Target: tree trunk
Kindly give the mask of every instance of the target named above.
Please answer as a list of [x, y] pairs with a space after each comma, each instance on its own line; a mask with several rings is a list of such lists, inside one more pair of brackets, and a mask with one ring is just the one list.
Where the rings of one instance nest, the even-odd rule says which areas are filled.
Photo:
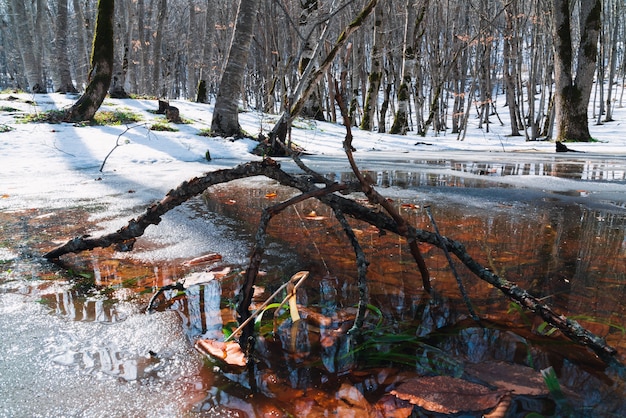
[[413, 75], [413, 70], [416, 60], [414, 46], [414, 39], [415, 23], [417, 19], [417, 8], [415, 4], [415, 0], [407, 0], [406, 9], [405, 32], [403, 50], [403, 63], [401, 81], [398, 93], [398, 108], [391, 128], [389, 132], [392, 134], [398, 134], [405, 135], [408, 130], [408, 112], [410, 95], [410, 91]]
[[80, 121], [91, 120], [102, 103], [106, 95], [112, 79], [113, 57], [113, 30], [114, 0], [98, 0], [97, 9], [97, 16], [91, 58], [91, 62], [87, 88], [84, 93], [72, 107], [66, 116], [66, 120], [74, 122]]
[[211, 127], [212, 135], [228, 137], [240, 137], [243, 133], [238, 121], [238, 106], [246, 64], [254, 31], [256, 19], [256, 14], [259, 8], [259, 0], [241, 0], [237, 14], [237, 18], [225, 69], [221, 79], [215, 105]]
[[[213, 47], [215, 27], [215, 15], [212, 10], [215, 6], [213, 0], [206, 0], [206, 7], [201, 55], [200, 60], [200, 64], [198, 88], [196, 99], [197, 102], [206, 103], [210, 103], [210, 98], [208, 89], [210, 88], [208, 80], [212, 64]], [[201, 91], [201, 86], [204, 90]]]
[[161, 84], [162, 83], [161, 76], [161, 64], [163, 59], [162, 52], [163, 35], [165, 23], [167, 6], [167, 0], [160, 0], [158, 8], [157, 29], [155, 33], [153, 53], [153, 62], [152, 85], [152, 93], [164, 98], [166, 97], [165, 90]]
[[360, 128], [367, 131], [371, 130], [377, 103], [380, 84], [382, 76], [382, 56], [383, 16], [383, 8], [386, 4], [380, 3], [375, 7], [374, 37], [371, 55], [371, 69], [368, 78], [368, 88], [364, 104], [363, 117]]
[[73, 83], [70, 71], [70, 62], [67, 49], [68, 9], [68, 0], [58, 0], [58, 7], [55, 31], [56, 39], [56, 69], [60, 83], [55, 90], [62, 93], [76, 93], [77, 91]]
[[592, 89], [597, 57], [597, 44], [600, 26], [602, 5], [602, 0], [581, 0], [579, 18], [580, 38], [580, 45], [578, 49], [576, 59], [573, 58], [576, 53], [572, 39], [574, 29], [571, 21], [570, 0], [552, 0], [555, 59], [555, 103], [556, 141], [577, 141], [586, 142], [591, 140], [588, 124], [588, 107]]
[[29, 90], [33, 93], [46, 93], [45, 83], [41, 63], [41, 57], [36, 54], [34, 48], [34, 28], [28, 23], [32, 21], [27, 13], [24, 0], [12, 0], [11, 4], [12, 8], [11, 18], [16, 29], [17, 41], [21, 54]]
[[71, 19], [75, 26], [74, 28], [76, 35], [75, 47], [74, 66], [76, 69], [76, 75], [75, 75], [78, 88], [80, 91], [86, 86], [88, 82], [89, 52], [87, 46], [89, 35], [89, 28], [87, 20], [86, 20], [79, 0], [72, 0], [74, 15]]
[[[507, 7], [505, 10], [506, 28], [503, 44], [503, 57], [504, 61], [503, 66], [506, 94], [506, 103], [509, 109], [511, 128], [511, 136], [521, 136], [520, 129], [518, 122], [518, 108], [516, 91], [517, 79], [518, 44], [519, 40], [518, 35], [514, 21], [518, 19], [517, 14], [516, 5], [512, 3], [511, 8]], [[531, 104], [534, 95], [528, 99]]]

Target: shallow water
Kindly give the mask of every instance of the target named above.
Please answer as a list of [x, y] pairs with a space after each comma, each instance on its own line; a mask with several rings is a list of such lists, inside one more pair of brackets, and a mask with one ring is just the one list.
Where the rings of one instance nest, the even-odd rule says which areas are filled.
[[[468, 314], [446, 260], [438, 249], [422, 246], [438, 297], [426, 296], [404, 240], [357, 223], [353, 225], [370, 261], [368, 274], [371, 309], [367, 320], [374, 330], [364, 343], [344, 334], [359, 296], [353, 253], [329, 209], [309, 200], [288, 209], [271, 222], [269, 243], [259, 284], [264, 291], [256, 301], [262, 301], [299, 269], [312, 272], [297, 297], [305, 315], [321, 314], [331, 322], [294, 324], [282, 314], [274, 326], [269, 310], [261, 325], [252, 373], [208, 363], [192, 347], [197, 337], [222, 339], [222, 327], [233, 328], [235, 300], [261, 209], [294, 194], [270, 181], [246, 180], [212, 188], [202, 199], [196, 199], [164, 217], [164, 221], [139, 240], [133, 253], [119, 254], [106, 249], [63, 258], [72, 275], [36, 256], [53, 245], [52, 240], [98, 230], [86, 216], [97, 208], [1, 213], [0, 220], [3, 236], [0, 275], [0, 416], [180, 416], [185, 414], [206, 416], [319, 415], [344, 411], [366, 416], [397, 382], [420, 373], [459, 375], [466, 364], [502, 360], [543, 368], [553, 365], [576, 410], [619, 416], [625, 413], [623, 385], [586, 352], [572, 345], [542, 336], [541, 320], [516, 310], [502, 294], [457, 267], [485, 328], [468, 319]], [[486, 172], [476, 174], [474, 165], [435, 164], [425, 173], [387, 167], [368, 171], [383, 193], [391, 197], [406, 218], [417, 227], [433, 229], [423, 207], [429, 203], [441, 233], [464, 243], [478, 261], [518, 284], [603, 337], [626, 359], [624, 296], [626, 289], [626, 214], [618, 167], [610, 176], [586, 175], [590, 183], [568, 185], [546, 182], [537, 188], [500, 182], [501, 178], [521, 175], [525, 170], [479, 165]], [[168, 290], [154, 314], [144, 313], [149, 297], [160, 287], [207, 268], [232, 267], [227, 277], [191, 287], [183, 294]], [[553, 410], [554, 403], [545, 397], [517, 399], [518, 414]], [[180, 254], [196, 255], [216, 251], [224, 257], [215, 265], [185, 266]], [[543, 169], [542, 173], [579, 173], [581, 169]], [[339, 171], [328, 174], [340, 180], [351, 176]], [[339, 310], [348, 320], [332, 316]], [[401, 343], [390, 338], [404, 335]]]

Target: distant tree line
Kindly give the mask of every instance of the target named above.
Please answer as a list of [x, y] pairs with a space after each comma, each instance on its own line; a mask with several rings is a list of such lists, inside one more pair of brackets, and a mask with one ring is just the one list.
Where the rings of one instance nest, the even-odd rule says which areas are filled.
[[[404, 134], [410, 131], [419, 134], [449, 132], [463, 139], [469, 118], [476, 118], [480, 127], [486, 130], [506, 111], [510, 117], [510, 135], [525, 135], [528, 140], [551, 136], [557, 109], [573, 109], [564, 119], [576, 121], [587, 108], [586, 95], [594, 102], [593, 118], [598, 123], [612, 120], [613, 108], [622, 106], [626, 79], [624, 3], [620, 0], [381, 0], [335, 57], [299, 112], [302, 116], [337, 121], [334, 94], [343, 94], [348, 104], [352, 122], [363, 129]], [[208, 103], [217, 94], [230, 51], [240, 2], [229, 0], [116, 0], [113, 20], [114, 64], [109, 92], [113, 97], [142, 96], [190, 99]], [[341, 31], [349, 25], [368, 1], [362, 0], [254, 0], [253, 36], [245, 64], [240, 96], [244, 107], [279, 114], [294, 100], [294, 90], [312, 61], [309, 72], [325, 59]], [[0, 0], [0, 87], [37, 92], [83, 92], [90, 75], [90, 58], [98, 0]], [[588, 132], [579, 133], [585, 127], [557, 126], [566, 139], [588, 140]]]

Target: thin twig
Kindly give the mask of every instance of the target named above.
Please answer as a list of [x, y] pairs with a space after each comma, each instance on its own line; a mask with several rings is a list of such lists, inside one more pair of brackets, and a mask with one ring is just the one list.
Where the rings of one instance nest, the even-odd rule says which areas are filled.
[[141, 123], [143, 124], [131, 125], [132, 126], [127, 125], [125, 130], [117, 136], [116, 142], [114, 146], [105, 157], [100, 167], [99, 172], [103, 172], [104, 167], [108, 159], [115, 149], [116, 149], [122, 145], [120, 142], [120, 138], [124, 135], [130, 130], [135, 128], [137, 127], [144, 126], [148, 125], [145, 123]]

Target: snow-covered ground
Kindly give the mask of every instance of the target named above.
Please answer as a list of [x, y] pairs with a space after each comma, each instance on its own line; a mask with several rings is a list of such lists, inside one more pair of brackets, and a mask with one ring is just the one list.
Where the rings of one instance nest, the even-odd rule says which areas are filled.
[[[121, 207], [132, 207], [160, 197], [183, 180], [215, 169], [232, 167], [239, 163], [260, 158], [249, 153], [257, 143], [249, 139], [235, 141], [196, 135], [202, 130], [210, 127], [213, 106], [175, 100], [171, 104], [179, 107], [182, 118], [192, 123], [175, 125], [179, 132], [150, 131], [146, 128], [163, 116], [148, 112], [157, 108], [157, 101], [128, 99], [124, 100], [106, 99], [101, 110], [133, 111], [143, 116], [143, 122], [130, 126], [76, 126], [72, 124], [21, 123], [15, 118], [23, 112], [33, 113], [69, 107], [77, 98], [58, 94], [35, 95], [21, 94], [0, 94], [0, 107], [20, 110], [0, 112], [0, 127], [10, 127], [11, 131], [0, 133], [0, 210], [15, 210], [28, 208], [72, 205], [81, 200], [98, 200], [111, 205], [112, 210]], [[592, 135], [599, 141], [567, 145], [586, 154], [556, 154], [554, 142], [526, 142], [524, 137], [507, 137], [508, 126], [490, 125], [490, 134], [471, 126], [463, 142], [454, 134], [420, 137], [410, 133], [405, 136], [383, 134], [353, 130], [357, 160], [366, 166], [391, 164], [396, 169], [401, 163], [409, 167], [416, 161], [449, 158], [487, 162], [530, 162], [543, 159], [588, 159], [609, 158], [626, 159], [626, 109], [616, 109], [614, 122], [598, 126], [591, 124]], [[306, 158], [314, 167], [348, 167], [341, 145], [345, 134], [344, 126], [337, 124], [299, 120], [293, 125], [292, 140], [312, 155]], [[278, 117], [253, 111], [240, 113], [240, 123], [245, 131], [254, 136], [270, 130]], [[101, 171], [100, 168], [108, 153], [114, 149]], [[204, 157], [208, 149], [213, 159], [209, 162]], [[21, 99], [8, 101], [10, 95]], [[517, 181], [534, 181], [531, 177]]]

